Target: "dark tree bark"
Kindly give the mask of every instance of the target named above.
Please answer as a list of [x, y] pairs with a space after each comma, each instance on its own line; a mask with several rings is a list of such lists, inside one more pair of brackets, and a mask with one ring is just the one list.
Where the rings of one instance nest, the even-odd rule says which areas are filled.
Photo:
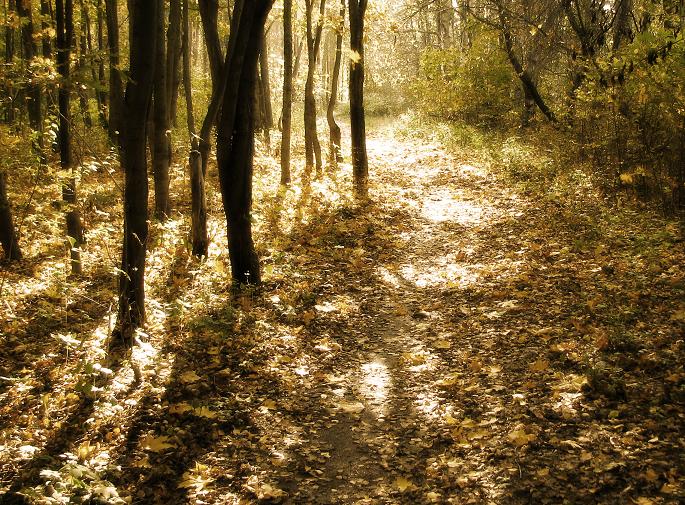
[[[529, 103], [534, 102], [551, 123], [557, 123], [555, 115], [548, 106], [540, 94], [535, 81], [530, 72], [524, 68], [514, 49], [511, 31], [507, 22], [505, 11], [502, 5], [498, 2], [497, 7], [505, 48], [508, 58], [522, 85], [525, 99]], [[526, 112], [523, 119], [525, 124], [526, 118], [531, 112]], [[529, 106], [525, 107], [529, 110]]]
[[261, 38], [260, 49], [260, 58], [259, 62], [261, 85], [261, 92], [263, 99], [263, 107], [264, 127], [269, 129], [273, 128], [273, 115], [271, 89], [268, 56], [269, 52], [268, 47], [268, 43], [266, 30], [263, 30]]
[[155, 71], [153, 110], [152, 116], [153, 128], [152, 158], [155, 201], [155, 217], [161, 221], [166, 220], [170, 215], [170, 208], [169, 189], [170, 183], [169, 170], [171, 159], [171, 150], [169, 126], [169, 90], [167, 84], [165, 31], [164, 10], [164, 0], [154, 0], [160, 4], [157, 8], [157, 18], [154, 28], [156, 32], [156, 51], [154, 63], [154, 73]]
[[337, 104], [338, 92], [342, 55], [342, 47], [344, 27], [345, 9], [345, 0], [341, 0], [340, 11], [340, 24], [336, 28], [336, 35], [335, 58], [331, 75], [331, 88], [327, 110], [327, 119], [329, 127], [330, 136], [329, 149], [329, 160], [332, 165], [336, 165], [343, 160], [341, 152], [341, 130], [335, 119], [335, 108]]
[[71, 125], [70, 102], [71, 93], [70, 70], [70, 56], [74, 41], [73, 8], [73, 0], [56, 0], [55, 6], [56, 14], [56, 29], [57, 69], [61, 76], [61, 81], [58, 94], [59, 120], [59, 146], [61, 166], [62, 170], [69, 173], [62, 185], [62, 198], [66, 208], [66, 221], [71, 260], [71, 275], [80, 275], [82, 271], [80, 248], [84, 241], [80, 215], [77, 205], [76, 185], [71, 142]]
[[208, 161], [211, 148], [210, 137], [222, 102], [226, 79], [224, 75], [225, 65], [222, 56], [221, 44], [218, 33], [218, 0], [199, 0], [199, 8], [209, 61], [210, 71], [212, 79], [212, 93], [209, 106], [202, 124], [199, 141], [199, 147], [201, 158], [203, 176], [206, 176]]
[[273, 126], [273, 115], [268, 58], [267, 30], [265, 29], [262, 34], [260, 42], [260, 50], [258, 80], [258, 85], [256, 91], [259, 116], [258, 129], [262, 130], [266, 145], [270, 147], [270, 131]]
[[147, 0], [129, 0], [130, 30], [130, 78], [127, 83], [123, 104], [123, 113], [127, 119], [125, 128], [120, 132], [121, 160], [125, 175], [124, 196], [124, 236], [121, 272], [119, 276], [119, 303], [117, 331], [126, 344], [130, 344], [134, 330], [145, 323], [145, 302], [144, 282], [146, 250], [148, 237], [148, 188], [146, 146], [146, 121], [152, 95], [154, 78], [154, 67], [150, 63], [156, 55], [156, 30], [150, 28], [156, 25], [158, 17], [158, 2]]
[[632, 0], [618, 0], [616, 7], [616, 11], [614, 23], [614, 27], [612, 48], [615, 52], [620, 48], [624, 39], [632, 39], [632, 33], [630, 26], [632, 7]]
[[314, 93], [316, 64], [320, 46], [325, 6], [325, 0], [320, 0], [319, 9], [319, 15], [316, 27], [312, 27], [312, 20], [314, 0], [306, 0], [306, 9], [308, 68], [307, 77], [305, 85], [304, 110], [305, 150], [306, 163], [305, 168], [305, 173], [308, 178], [315, 164], [316, 169], [316, 175], [320, 176], [322, 172], [322, 160], [320, 143], [318, 139], [317, 124], [316, 99]]
[[[93, 124], [89, 108], [88, 99], [89, 87], [80, 82], [84, 77], [86, 70], [88, 57], [91, 52], [90, 33], [90, 20], [86, 5], [83, 0], [79, 0], [81, 15], [81, 21], [79, 41], [78, 62], [76, 68], [76, 76], [77, 80], [76, 85], [82, 116], [86, 127], [90, 128]], [[92, 77], [95, 78], [94, 69], [91, 65]]]
[[181, 59], [181, 5], [180, 0], [170, 0], [169, 18], [168, 25], [167, 38], [168, 44], [166, 58], [167, 108], [169, 116], [169, 123], [176, 127], [178, 92], [181, 80], [181, 73], [180, 69]]
[[118, 0], [105, 0], [106, 12], [107, 38], [107, 42], [109, 57], [109, 118], [108, 131], [110, 139], [114, 144], [118, 144], [119, 136], [123, 126], [123, 85], [119, 68], [120, 60], [119, 26], [118, 23]]
[[222, 198], [228, 226], [228, 241], [233, 281], [237, 284], [260, 284], [261, 276], [258, 257], [254, 247], [251, 224], [252, 186], [254, 142], [254, 98], [261, 34], [267, 17], [274, 0], [236, 0], [233, 12], [227, 60], [226, 83], [217, 131], [217, 155]]
[[18, 242], [18, 238], [14, 227], [12, 214], [7, 192], [7, 188], [6, 173], [0, 169], [0, 239], [4, 252], [4, 256], [6, 260], [22, 260], [22, 253]]
[[[27, 107], [29, 119], [29, 123], [32, 129], [37, 132], [38, 138], [33, 147], [41, 159], [42, 164], [46, 162], [43, 150], [43, 125], [42, 110], [41, 99], [42, 101], [40, 86], [36, 83], [31, 83], [27, 85]], [[16, 9], [18, 16], [24, 20], [21, 26], [21, 35], [23, 55], [23, 59], [26, 67], [28, 68], [28, 63], [34, 58], [37, 53], [37, 49], [35, 43], [31, 0], [16, 0]]]
[[[5, 15], [6, 19], [5, 38], [5, 61], [8, 65], [9, 69], [14, 60], [15, 50], [15, 30], [9, 22], [8, 12], [16, 12], [16, 5], [15, 0], [8, 0], [7, 9]], [[9, 102], [5, 110], [5, 121], [10, 124], [14, 122], [15, 118], [14, 89], [9, 79], [4, 88], [4, 90], [9, 99]]]
[[349, 78], [350, 112], [352, 152], [353, 180], [355, 195], [359, 198], [366, 198], [368, 194], [368, 161], [366, 145], [364, 98], [364, 47], [363, 43], [364, 31], [364, 19], [367, 6], [367, 0], [349, 0], [350, 40], [350, 48], [352, 56], [350, 61]]
[[283, 22], [284, 66], [283, 100], [281, 126], [282, 131], [281, 150], [281, 184], [285, 185], [290, 184], [291, 180], [290, 169], [291, 147], [292, 100], [293, 90], [293, 54], [292, 21], [292, 0], [284, 0]]
[[192, 240], [192, 251], [195, 256], [200, 257], [207, 256], [208, 252], [207, 213], [205, 188], [197, 133], [196, 132], [192, 96], [190, 53], [189, 47], [190, 41], [189, 33], [190, 27], [188, 9], [188, 0], [183, 0], [182, 45], [183, 79], [186, 104], [186, 116], [191, 145], [189, 157], [192, 214], [191, 234]]
[[104, 62], [102, 55], [104, 54], [104, 25], [102, 0], [97, 0], [96, 11], [97, 46], [98, 50], [96, 59], [97, 65], [97, 77], [95, 74], [95, 64], [93, 67], [93, 78], [99, 84], [96, 93], [98, 104], [98, 115], [103, 128], [108, 129], [107, 106], [106, 80]]
[[52, 47], [51, 38], [49, 34], [49, 31], [51, 27], [52, 12], [51, 5], [49, 0], [40, 0], [41, 23], [42, 37], [42, 54], [44, 58], [52, 58]]

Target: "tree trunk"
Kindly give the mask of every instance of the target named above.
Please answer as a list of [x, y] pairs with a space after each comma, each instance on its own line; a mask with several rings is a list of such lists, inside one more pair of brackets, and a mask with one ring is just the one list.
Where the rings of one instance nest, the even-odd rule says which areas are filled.
[[127, 119], [126, 128], [121, 131], [121, 161], [125, 174], [124, 197], [124, 236], [121, 272], [119, 276], [119, 305], [117, 327], [118, 332], [127, 345], [131, 342], [133, 331], [145, 322], [145, 305], [144, 280], [146, 251], [148, 236], [148, 188], [146, 146], [146, 122], [153, 89], [154, 75], [154, 66], [149, 63], [155, 59], [157, 30], [149, 29], [157, 24], [159, 2], [147, 0], [129, 0], [130, 30], [130, 74], [123, 102], [123, 113]]
[[52, 18], [51, 6], [49, 0], [40, 0], [41, 23], [42, 37], [42, 54], [44, 58], [52, 58], [52, 47], [50, 33], [51, 24], [50, 22]]
[[73, 0], [56, 0], [56, 30], [57, 68], [61, 76], [61, 81], [58, 94], [59, 120], [59, 146], [61, 166], [62, 170], [69, 173], [62, 185], [62, 198], [66, 208], [67, 235], [70, 249], [72, 275], [79, 275], [83, 272], [80, 256], [80, 248], [84, 241], [80, 215], [77, 205], [76, 188], [76, 181], [72, 155], [70, 101], [71, 90], [70, 75], [70, 56], [74, 40], [73, 9]]
[[292, 104], [293, 86], [293, 51], [292, 28], [292, 0], [284, 0], [283, 22], [284, 66], [283, 101], [281, 127], [282, 131], [281, 150], [281, 184], [286, 185], [290, 184], [291, 180], [290, 169], [291, 145]]
[[[89, 42], [90, 23], [89, 16], [87, 12], [87, 8], [83, 0], [80, 0], [81, 14], [81, 30], [79, 40], [78, 62], [76, 68], [77, 80], [76, 85], [81, 111], [85, 126], [89, 128], [93, 125], [92, 119], [90, 113], [88, 99], [89, 88], [81, 82], [84, 78], [86, 72], [87, 60], [90, 53], [90, 40]], [[91, 71], [95, 71], [91, 65]], [[96, 77], [93, 72], [92, 77]]]
[[18, 238], [14, 227], [11, 209], [7, 194], [6, 173], [0, 169], [0, 239], [4, 252], [5, 260], [22, 260], [22, 253], [18, 242]]
[[166, 57], [167, 107], [169, 118], [169, 123], [176, 127], [177, 106], [181, 72], [180, 73], [181, 51], [181, 7], [180, 0], [170, 0], [169, 18], [168, 25], [167, 38], [168, 44]]
[[261, 280], [259, 262], [252, 238], [251, 219], [254, 136], [254, 98], [261, 33], [274, 0], [236, 0], [233, 13], [227, 60], [226, 83], [217, 134], [217, 155], [222, 198], [228, 226], [228, 241], [233, 281], [237, 284], [259, 284]]
[[224, 75], [225, 65], [222, 56], [221, 45], [218, 33], [218, 0], [199, 0], [199, 7], [212, 80], [212, 93], [209, 106], [200, 131], [199, 145], [202, 167], [203, 177], [206, 176], [208, 161], [211, 148], [210, 137], [222, 102], [226, 79]]
[[269, 129], [273, 128], [273, 115], [271, 89], [268, 54], [269, 54], [266, 30], [263, 30], [260, 46], [260, 76], [262, 89], [263, 105], [264, 127]]
[[632, 0], [618, 0], [616, 8], [616, 12], [614, 24], [613, 42], [612, 47], [613, 51], [617, 51], [621, 46], [623, 40], [627, 38], [632, 39], [632, 33], [630, 27], [632, 4]]
[[[497, 6], [505, 48], [508, 58], [521, 82], [524, 92], [525, 100], [534, 102], [551, 123], [556, 123], [556, 118], [554, 114], [548, 106], [540, 94], [534, 79], [529, 71], [523, 67], [514, 50], [511, 32], [507, 24], [503, 6], [498, 3]], [[530, 113], [526, 112], [526, 116]]]
[[344, 27], [345, 9], [345, 0], [341, 0], [340, 11], [340, 22], [336, 29], [336, 35], [335, 58], [331, 75], [331, 88], [327, 110], [327, 118], [330, 134], [329, 157], [329, 161], [332, 165], [336, 165], [343, 160], [341, 152], [341, 130], [335, 119], [335, 108], [337, 103], [342, 55], [342, 47]]
[[368, 0], [349, 0], [350, 38], [350, 45], [351, 55], [349, 74], [350, 111], [352, 153], [353, 179], [355, 194], [358, 198], [366, 198], [368, 194], [368, 161], [366, 144], [364, 100], [364, 48], [363, 44], [364, 30], [364, 18]]
[[305, 139], [305, 153], [306, 157], [305, 176], [310, 177], [312, 168], [316, 165], [316, 175], [320, 176], [322, 172], [321, 146], [318, 139], [317, 126], [316, 99], [314, 93], [316, 64], [320, 46], [325, 6], [325, 0], [320, 0], [319, 13], [316, 28], [312, 28], [312, 19], [314, 0], [306, 0], [307, 41], [308, 59], [308, 69], [305, 87], [304, 117]]
[[169, 188], [170, 184], [169, 170], [171, 158], [171, 151], [169, 126], [168, 95], [166, 64], [166, 48], [165, 39], [164, 0], [154, 0], [160, 4], [157, 8], [157, 19], [154, 28], [156, 32], [156, 51], [154, 63], [155, 78], [154, 82], [153, 119], [153, 153], [152, 157], [155, 201], [155, 217], [162, 222], [170, 216]]
[[186, 114], [191, 147], [189, 157], [192, 215], [191, 235], [192, 239], [192, 253], [198, 257], [206, 257], [208, 253], [207, 213], [205, 187], [194, 117], [192, 97], [190, 54], [189, 47], [190, 41], [189, 32], [190, 26], [188, 8], [188, 0], [183, 0], [182, 45], [183, 77], [186, 105]]
[[[14, 62], [15, 48], [15, 31], [10, 22], [9, 19], [8, 13], [16, 11], [16, 5], [15, 0], [8, 0], [7, 8], [5, 14], [5, 61], [9, 69]], [[8, 98], [8, 104], [5, 110], [5, 119], [8, 124], [12, 124], [15, 120], [14, 88], [9, 79], [5, 84], [4, 89]]]
[[105, 91], [106, 82], [104, 61], [103, 56], [105, 48], [104, 45], [104, 39], [103, 24], [104, 26], [102, 0], [98, 0], [97, 7], [97, 43], [98, 47], [97, 64], [97, 80], [99, 87], [97, 93], [99, 108], [99, 116], [102, 127], [108, 130], [107, 103], [107, 94]]
[[[33, 143], [34, 149], [41, 159], [41, 164], [46, 162], [43, 150], [43, 130], [42, 105], [41, 107], [42, 96], [39, 84], [30, 82], [27, 86], [27, 107], [30, 127], [37, 133], [37, 141]], [[35, 44], [31, 0], [18, 0], [16, 3], [16, 10], [19, 17], [23, 19], [21, 26], [21, 35], [24, 63], [28, 73], [29, 64], [35, 56], [37, 52]]]
[[109, 119], [108, 130], [110, 139], [115, 145], [118, 144], [119, 136], [122, 131], [123, 115], [123, 86], [119, 67], [120, 61], [119, 24], [118, 23], [118, 0], [105, 0], [106, 11], [107, 41], [109, 57]]

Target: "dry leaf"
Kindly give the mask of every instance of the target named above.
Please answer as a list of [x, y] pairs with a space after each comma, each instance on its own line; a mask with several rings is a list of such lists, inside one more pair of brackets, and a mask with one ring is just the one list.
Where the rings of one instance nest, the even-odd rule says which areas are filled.
[[198, 381], [202, 378], [194, 371], [189, 371], [181, 375], [180, 380], [182, 383], [187, 384], [193, 383]]
[[170, 437], [166, 436], [161, 436], [155, 437], [151, 435], [148, 435], [141, 439], [140, 443], [143, 449], [153, 452], [161, 452], [167, 449], [174, 448], [177, 446], [173, 443], [170, 443]]
[[410, 490], [414, 487], [413, 483], [409, 480], [403, 477], [398, 477], [395, 481], [393, 486], [401, 492], [406, 492], [404, 491]]
[[530, 365], [531, 372], [532, 371], [537, 372], [541, 372], [546, 371], [549, 367], [549, 362], [546, 360], [542, 359], [538, 359], [537, 361]]

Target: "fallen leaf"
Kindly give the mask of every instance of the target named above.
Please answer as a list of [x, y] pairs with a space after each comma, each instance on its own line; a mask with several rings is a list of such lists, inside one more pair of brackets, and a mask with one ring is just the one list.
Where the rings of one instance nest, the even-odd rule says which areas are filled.
[[530, 366], [531, 371], [537, 372], [541, 372], [546, 371], [549, 367], [549, 362], [543, 359], [539, 359], [532, 364]]
[[344, 412], [350, 414], [358, 414], [364, 411], [365, 407], [363, 403], [359, 402], [342, 402], [338, 404], [338, 408]]
[[509, 433], [508, 436], [509, 440], [513, 442], [517, 447], [521, 447], [527, 444], [536, 439], [536, 434], [528, 434], [525, 430], [521, 429], [519, 430], [515, 430]]
[[395, 480], [394, 484], [395, 488], [396, 488], [401, 492], [406, 492], [407, 490], [411, 490], [414, 486], [414, 484], [409, 480], [403, 477], [399, 477]]
[[157, 436], [147, 435], [141, 439], [140, 443], [143, 449], [153, 452], [161, 452], [167, 449], [178, 447], [174, 443], [170, 443], [170, 437], [166, 436]]
[[196, 382], [200, 380], [202, 378], [194, 371], [188, 371], [190, 372], [186, 372], [180, 376], [180, 381], [185, 384], [188, 384]]
[[189, 411], [190, 411], [194, 410], [192, 406], [185, 402], [181, 402], [181, 403], [174, 404], [169, 406], [168, 410], [169, 414], [177, 414], [179, 415]]
[[441, 340], [437, 340], [433, 341], [432, 345], [437, 349], [450, 349], [451, 347], [451, 342], [448, 341], [443, 339], [439, 339]]

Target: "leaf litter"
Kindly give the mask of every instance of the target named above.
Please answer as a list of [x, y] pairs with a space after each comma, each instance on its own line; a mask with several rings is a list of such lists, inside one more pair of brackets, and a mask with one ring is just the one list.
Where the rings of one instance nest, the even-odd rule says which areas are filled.
[[[183, 233], [152, 251], [150, 280], [153, 317], [145, 336], [146, 356], [136, 357], [143, 381], [136, 387], [129, 367], [108, 363], [97, 348], [101, 333], [56, 326], [49, 353], [29, 338], [19, 352], [38, 351], [40, 372], [10, 364], [16, 355], [4, 349], [0, 414], [7, 427], [0, 442], [2, 488], [40, 503], [63, 497], [117, 503], [587, 503], [670, 504], [685, 501], [684, 425], [685, 379], [683, 332], [685, 277], [681, 232], [659, 218], [625, 209], [606, 210], [591, 197], [580, 203], [545, 199], [518, 192], [472, 153], [450, 153], [434, 140], [403, 134], [404, 124], [389, 122], [368, 138], [373, 172], [372, 203], [360, 207], [351, 199], [349, 165], [304, 189], [297, 185], [277, 197], [278, 166], [270, 156], [258, 158], [255, 223], [265, 270], [265, 286], [236, 299], [225, 289], [226, 253], [222, 243], [203, 264], [194, 261], [183, 248]], [[587, 223], [578, 221], [592, 212], [600, 233], [585, 233]], [[214, 199], [211, 226], [220, 226], [219, 202]]]

